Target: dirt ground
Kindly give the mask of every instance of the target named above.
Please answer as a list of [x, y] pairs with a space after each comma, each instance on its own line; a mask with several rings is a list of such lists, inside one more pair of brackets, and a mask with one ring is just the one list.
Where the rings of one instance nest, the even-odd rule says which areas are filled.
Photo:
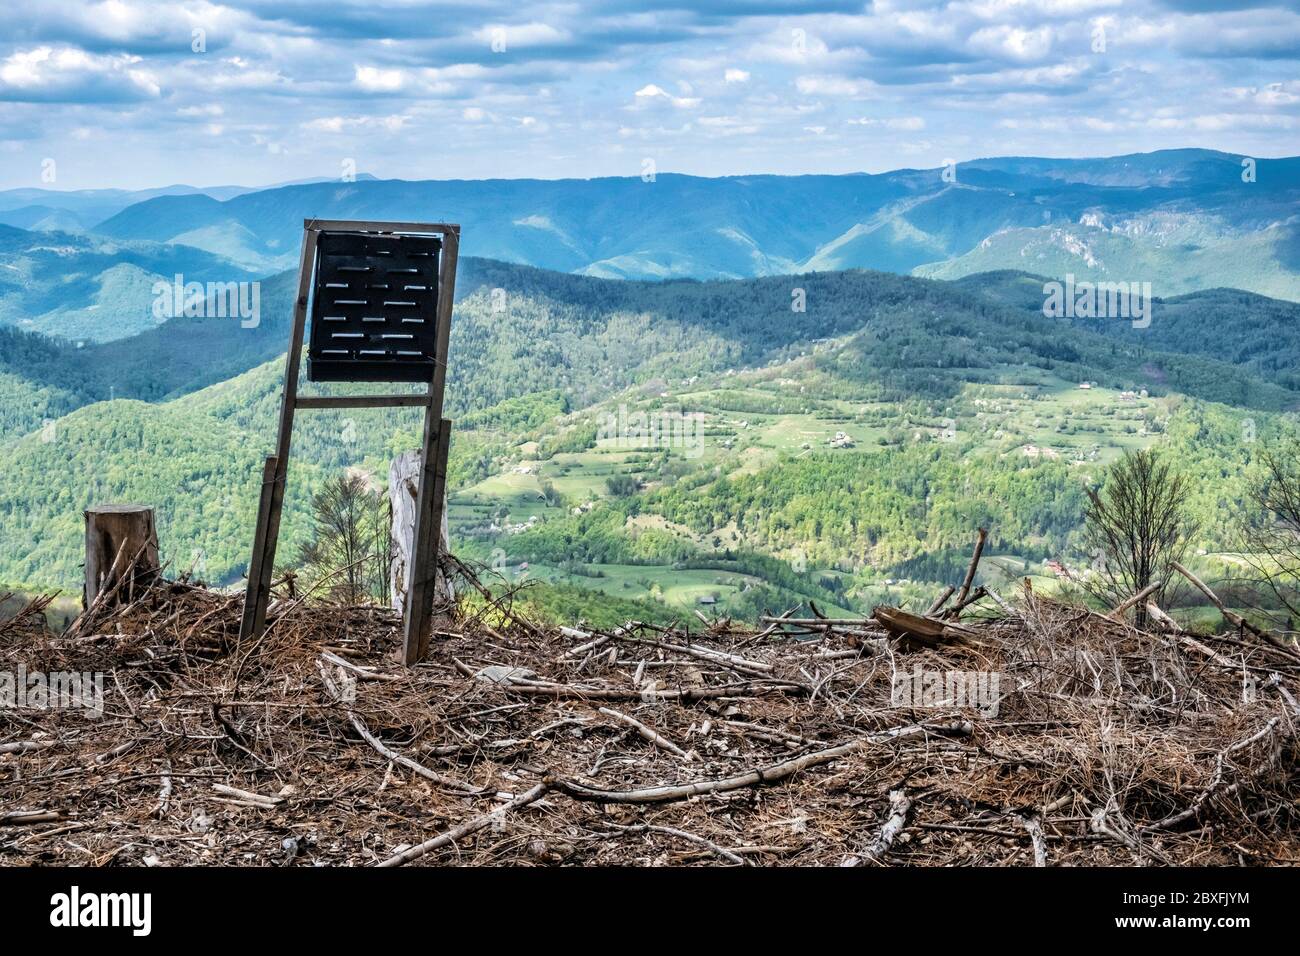
[[38, 602], [0, 626], [0, 670], [103, 673], [102, 716], [80, 709], [0, 709], [0, 863], [7, 865], [169, 866], [578, 865], [1267, 865], [1300, 863], [1296, 763], [1300, 656], [1247, 635], [1147, 634], [1089, 611], [1022, 594], [994, 618], [968, 617], [934, 647], [899, 638], [872, 621], [773, 623], [761, 631], [718, 621], [688, 633], [634, 624], [613, 632], [545, 628], [513, 617], [498, 604], [443, 617], [427, 661], [407, 670], [394, 662], [400, 621], [387, 609], [276, 601], [267, 635], [246, 647], [237, 642], [242, 599], [171, 581], [80, 619], [62, 636], [46, 631]]

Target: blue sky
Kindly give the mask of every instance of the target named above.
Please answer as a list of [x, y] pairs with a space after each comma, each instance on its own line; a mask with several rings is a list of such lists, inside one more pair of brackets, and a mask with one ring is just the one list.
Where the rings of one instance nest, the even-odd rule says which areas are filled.
[[436, 178], [637, 176], [650, 160], [658, 171], [706, 175], [872, 171], [997, 155], [1093, 156], [1200, 145], [1253, 156], [1300, 155], [1300, 1], [1206, 0], [795, 0], [543, 2], [368, 0], [6, 0], [0, 8], [0, 187], [139, 188], [173, 183], [258, 185], [356, 170], [387, 178]]

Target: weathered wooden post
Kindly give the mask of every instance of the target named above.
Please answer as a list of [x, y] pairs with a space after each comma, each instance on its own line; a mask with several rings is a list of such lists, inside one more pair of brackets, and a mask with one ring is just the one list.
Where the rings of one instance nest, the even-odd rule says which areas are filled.
[[85, 511], [85, 578], [83, 597], [84, 606], [89, 609], [103, 592], [111, 591], [124, 584], [129, 587], [152, 580], [160, 569], [158, 543], [153, 509], [146, 506], [124, 504], [96, 506]]
[[[409, 450], [398, 455], [390, 464], [388, 489], [392, 515], [391, 530], [391, 553], [390, 574], [392, 607], [405, 616], [406, 610], [418, 503], [420, 450]], [[434, 605], [447, 604], [454, 600], [454, 587], [439, 567], [436, 573], [434, 589]], [[447, 512], [445, 504], [441, 511], [439, 554], [449, 551], [449, 538]]]

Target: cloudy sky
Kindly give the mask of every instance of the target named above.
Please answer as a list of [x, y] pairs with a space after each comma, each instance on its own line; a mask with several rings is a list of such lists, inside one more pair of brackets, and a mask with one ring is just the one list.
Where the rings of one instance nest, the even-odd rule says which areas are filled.
[[3, 0], [0, 10], [0, 187], [43, 186], [42, 170], [55, 170], [55, 188], [148, 187], [170, 183], [259, 185], [356, 170], [387, 178], [581, 177], [640, 174], [648, 159], [659, 172], [724, 174], [873, 171], [1006, 154], [1086, 156], [1196, 145], [1256, 156], [1300, 155], [1300, 0], [680, 0], [600, 0], [593, 2], [342, 0]]

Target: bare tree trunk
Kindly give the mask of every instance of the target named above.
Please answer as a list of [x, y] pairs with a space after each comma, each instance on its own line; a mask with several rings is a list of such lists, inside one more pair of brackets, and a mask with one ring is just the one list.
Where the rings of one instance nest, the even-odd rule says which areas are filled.
[[[391, 586], [391, 606], [405, 615], [408, 583], [417, 509], [420, 454], [415, 449], [402, 453], [392, 460], [389, 473], [389, 498], [392, 512], [390, 580]], [[454, 588], [439, 568], [435, 580], [435, 604], [454, 601]], [[446, 553], [449, 549], [447, 509], [443, 506], [439, 553]]]
[[110, 592], [120, 585], [128, 588], [145, 583], [157, 575], [160, 565], [153, 508], [137, 505], [104, 505], [85, 510], [85, 571], [83, 599], [85, 608], [90, 608], [102, 592]]

